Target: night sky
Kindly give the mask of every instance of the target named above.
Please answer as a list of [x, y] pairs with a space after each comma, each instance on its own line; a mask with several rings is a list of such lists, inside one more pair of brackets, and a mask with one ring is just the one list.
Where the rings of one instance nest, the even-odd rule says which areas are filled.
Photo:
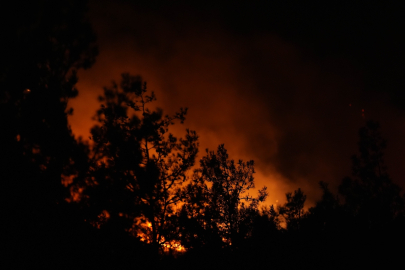
[[148, 89], [155, 92], [158, 100], [155, 104], [171, 114], [181, 107], [189, 107], [185, 125], [173, 125], [173, 133], [181, 135], [186, 128], [196, 130], [200, 137], [200, 158], [206, 149], [215, 150], [219, 143], [224, 143], [232, 159], [255, 160], [256, 187], [268, 186], [269, 193], [268, 203], [284, 202], [285, 193], [300, 187], [308, 195], [308, 207], [320, 196], [319, 181], [329, 182], [334, 190], [343, 177], [351, 174], [351, 155], [357, 153], [358, 130], [368, 119], [380, 121], [382, 134], [388, 142], [385, 159], [390, 174], [394, 181], [404, 187], [405, 163], [403, 156], [405, 149], [405, 101], [403, 91], [405, 86], [404, 15], [405, 2], [392, 4], [386, 1], [372, 5], [367, 1], [330, 4], [323, 6], [301, 2], [280, 4], [245, 1], [198, 2], [194, 1], [120, 1], [90, 1], [89, 16], [98, 37], [99, 55], [94, 66], [87, 70], [79, 70], [79, 96], [68, 103], [74, 108], [74, 115], [69, 118], [73, 132], [78, 136], [89, 138], [91, 126], [95, 124], [91, 119], [99, 105], [96, 97], [102, 93], [102, 87], [111, 85], [112, 80], [119, 81], [121, 73], [126, 72], [141, 76], [148, 84]]

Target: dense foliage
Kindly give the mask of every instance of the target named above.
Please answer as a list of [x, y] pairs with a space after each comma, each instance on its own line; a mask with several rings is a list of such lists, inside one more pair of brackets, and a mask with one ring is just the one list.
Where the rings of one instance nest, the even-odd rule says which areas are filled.
[[[86, 4], [82, 1], [39, 1], [33, 5], [20, 0], [14, 3], [15, 22], [1, 32], [9, 42], [2, 53], [4, 60], [0, 64], [0, 124], [3, 128], [0, 154], [3, 221], [6, 227], [3, 243], [8, 264], [14, 269], [38, 268], [45, 269], [129, 269], [140, 267], [210, 268], [239, 269], [264, 265], [278, 269], [309, 268], [336, 269], [357, 267], [362, 268], [380, 263], [394, 263], [400, 260], [401, 249], [396, 249], [404, 240], [405, 208], [403, 192], [391, 179], [384, 161], [385, 140], [381, 137], [379, 124], [370, 120], [359, 131], [359, 153], [352, 158], [352, 175], [342, 180], [337, 194], [332, 193], [326, 182], [321, 182], [322, 196], [315, 206], [306, 210], [306, 195], [300, 188], [286, 194], [286, 203], [278, 207], [266, 204], [267, 187], [260, 188], [256, 197], [249, 194], [254, 185], [254, 162], [231, 159], [223, 143], [214, 151], [207, 150], [196, 165], [198, 138], [196, 131], [186, 130], [183, 137], [176, 137], [171, 132], [172, 125], [185, 122], [187, 108], [172, 115], [164, 115], [162, 110], [150, 108], [156, 98], [140, 77], [124, 74], [120, 83], [104, 89], [96, 115], [97, 125], [92, 128], [91, 142], [75, 141], [67, 122], [67, 115], [73, 112], [67, 108], [67, 100], [76, 96], [77, 69], [91, 67], [97, 53], [94, 34], [85, 16]], [[19, 9], [19, 5], [29, 5], [30, 9]]]

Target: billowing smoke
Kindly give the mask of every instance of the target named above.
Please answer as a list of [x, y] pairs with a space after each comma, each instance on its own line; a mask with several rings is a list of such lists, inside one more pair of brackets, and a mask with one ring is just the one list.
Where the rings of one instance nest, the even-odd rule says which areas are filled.
[[206, 16], [204, 12], [190, 8], [183, 10], [146, 8], [125, 2], [109, 6], [100, 2], [90, 4], [90, 16], [98, 36], [100, 54], [94, 66], [90, 69], [79, 73], [79, 96], [70, 103], [75, 110], [70, 122], [75, 135], [87, 138], [92, 124], [91, 118], [98, 107], [97, 96], [102, 93], [102, 87], [110, 85], [113, 79], [118, 81], [122, 72], [140, 75], [147, 81], [149, 90], [155, 91], [158, 99], [156, 106], [162, 107], [167, 113], [173, 113], [181, 107], [189, 107], [189, 112], [185, 124], [173, 126], [178, 135], [186, 128], [196, 130], [200, 137], [200, 157], [207, 148], [214, 150], [220, 143], [224, 143], [232, 159], [256, 160], [256, 187], [268, 186], [270, 195], [267, 203], [284, 202], [284, 193], [300, 187], [308, 194], [309, 205], [319, 197], [318, 181], [327, 181], [334, 189], [343, 177], [350, 174], [350, 156], [357, 151], [357, 131], [366, 119], [372, 118], [380, 121], [390, 147], [386, 159], [392, 176], [400, 181], [399, 176], [404, 174], [403, 163], [398, 157], [405, 148], [403, 137], [405, 129], [397, 125], [404, 122], [404, 116], [383, 100], [388, 98], [384, 93], [364, 95], [363, 74], [356, 64], [348, 59], [335, 57], [320, 58], [291, 41], [287, 41], [272, 32], [257, 32], [241, 33], [233, 31], [220, 16]]

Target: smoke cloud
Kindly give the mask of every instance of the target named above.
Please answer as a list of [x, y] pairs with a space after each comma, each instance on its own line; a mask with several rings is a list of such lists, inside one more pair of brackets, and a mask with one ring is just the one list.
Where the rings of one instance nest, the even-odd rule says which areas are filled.
[[387, 162], [392, 176], [400, 183], [405, 165], [399, 158], [405, 148], [404, 135], [404, 113], [390, 105], [389, 96], [382, 92], [370, 94], [364, 91], [364, 74], [358, 64], [345, 57], [320, 57], [293, 42], [289, 41], [270, 31], [236, 32], [220, 15], [199, 10], [188, 7], [180, 10], [168, 7], [155, 9], [149, 6], [136, 5], [123, 1], [114, 5], [101, 2], [91, 2], [89, 14], [98, 37], [100, 52], [96, 63], [91, 69], [79, 72], [79, 96], [69, 102], [75, 113], [69, 120], [75, 136], [88, 137], [90, 128], [95, 123], [90, 120], [99, 106], [96, 97], [102, 93], [102, 87], [110, 85], [112, 80], [119, 81], [121, 73], [128, 72], [134, 75], [141, 75], [148, 85], [148, 89], [154, 91], [158, 99], [155, 105], [170, 114], [182, 107], [189, 107], [189, 112], [185, 124], [173, 126], [175, 134], [184, 134], [185, 127], [196, 130], [200, 137], [200, 158], [206, 149], [215, 150], [219, 143], [224, 143], [232, 159], [255, 160], [256, 173], [256, 187], [268, 186], [270, 195], [267, 203], [284, 202], [285, 193], [300, 187], [308, 196], [309, 206], [320, 197], [319, 181], [329, 182], [334, 189], [344, 176], [350, 175], [350, 156], [357, 152], [358, 129], [368, 119], [375, 119], [381, 122], [383, 135], [388, 139]]

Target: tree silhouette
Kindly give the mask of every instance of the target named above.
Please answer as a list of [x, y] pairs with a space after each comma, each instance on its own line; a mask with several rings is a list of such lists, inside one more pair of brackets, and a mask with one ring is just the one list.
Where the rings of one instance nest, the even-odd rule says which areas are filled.
[[94, 44], [95, 36], [85, 16], [86, 6], [86, 1], [39, 1], [35, 2], [21, 1], [13, 1], [11, 8], [15, 23], [6, 23], [7, 27], [2, 32], [7, 48], [3, 50], [5, 56], [1, 62], [0, 67], [1, 77], [0, 82], [1, 96], [1, 125], [8, 127], [4, 133], [5, 145], [13, 144], [13, 155], [28, 155], [44, 167], [59, 166], [58, 177], [60, 177], [61, 158], [66, 160], [72, 140], [67, 122], [67, 113], [73, 113], [67, 109], [67, 100], [76, 96], [78, 92], [75, 86], [77, 80], [76, 71], [81, 68], [89, 68], [93, 62], [97, 51]]
[[184, 202], [180, 210], [177, 214], [178, 220], [177, 222], [178, 226], [175, 231], [180, 237], [181, 243], [189, 250], [197, 250], [206, 249], [215, 250], [221, 248], [223, 243], [215, 217], [215, 211], [217, 210], [210, 206], [211, 200], [210, 194], [207, 186], [207, 182], [198, 174], [199, 170], [194, 172], [194, 178], [182, 189], [182, 201]]
[[329, 188], [329, 184], [321, 181], [319, 185], [322, 190], [322, 195], [321, 200], [317, 202], [315, 206], [309, 209], [308, 218], [308, 226], [313, 228], [305, 228], [312, 231], [317, 230], [318, 232], [327, 231], [334, 231], [343, 229], [342, 224], [345, 221], [343, 217], [343, 210], [340, 204], [338, 197], [331, 192]]
[[261, 210], [261, 216], [266, 217], [268, 220], [270, 224], [270, 226], [272, 230], [276, 230], [280, 229], [280, 225], [279, 214], [275, 209], [273, 205], [269, 206], [271, 207], [263, 207]]
[[294, 194], [290, 192], [286, 194], [287, 201], [284, 205], [279, 207], [279, 213], [285, 218], [288, 230], [296, 231], [300, 230], [300, 225], [301, 221], [304, 216], [304, 205], [306, 200], [306, 196], [299, 187], [298, 189], [294, 191]]
[[[276, 210], [272, 204], [270, 207], [264, 205], [261, 210], [256, 214], [253, 220], [252, 232], [251, 239], [250, 239], [253, 246], [255, 252], [259, 250], [268, 250], [270, 245], [276, 246], [276, 244], [279, 239], [280, 233], [281, 231], [279, 214]], [[270, 250], [275, 251], [271, 247]]]
[[226, 245], [238, 246], [238, 242], [251, 234], [252, 214], [257, 212], [258, 204], [266, 199], [267, 195], [266, 186], [259, 191], [259, 195], [255, 198], [246, 193], [249, 189], [254, 188], [254, 165], [253, 161], [244, 162], [240, 160], [236, 163], [232, 160], [228, 159], [227, 151], [223, 144], [218, 146], [216, 153], [212, 151], [207, 150], [207, 154], [200, 161], [200, 168], [195, 170], [194, 177], [195, 184], [199, 182], [203, 188], [206, 199], [205, 210], [208, 213], [204, 215], [209, 219], [204, 222], [210, 224], [211, 228], [217, 230], [221, 238]]
[[104, 103], [98, 111], [96, 118], [99, 124], [92, 129], [92, 138], [94, 142], [90, 172], [87, 178], [80, 183], [85, 185], [84, 202], [89, 206], [91, 221], [98, 226], [113, 226], [115, 231], [126, 231], [139, 236], [144, 240], [151, 243], [156, 249], [163, 246], [167, 246], [171, 243], [168, 220], [174, 213], [174, 206], [181, 201], [180, 187], [186, 179], [186, 173], [193, 165], [198, 149], [197, 136], [194, 131], [187, 130], [185, 138], [178, 139], [169, 132], [169, 128], [175, 121], [184, 122], [187, 109], [182, 109], [172, 116], [163, 116], [162, 110], [151, 111], [147, 106], [156, 99], [154, 93], [148, 94], [146, 88], [139, 77], [123, 74], [120, 87], [114, 83], [112, 87], [104, 89], [104, 95], [99, 99]]
[[27, 256], [27, 260], [17, 260], [23, 264], [30, 261], [38, 263], [47, 254], [54, 259], [49, 259], [42, 265], [51, 265], [71, 252], [68, 235], [73, 235], [72, 231], [75, 226], [67, 216], [73, 217], [65, 200], [66, 190], [61, 181], [61, 176], [72, 161], [71, 156], [78, 148], [67, 122], [67, 114], [73, 112], [67, 108], [68, 99], [77, 96], [75, 85], [77, 81], [76, 71], [81, 68], [89, 68], [94, 61], [97, 51], [94, 34], [86, 16], [87, 5], [86, 1], [45, 1], [12, 1], [7, 4], [7, 15], [1, 17], [2, 49], [0, 65], [0, 125], [2, 129], [2, 139], [0, 143], [0, 168], [1, 189], [7, 191], [2, 198], [3, 213], [7, 230], [6, 242], [9, 246], [8, 252]]
[[383, 157], [386, 146], [386, 141], [381, 137], [379, 123], [372, 121], [368, 121], [365, 127], [361, 128], [359, 132], [360, 139], [358, 144], [360, 154], [352, 156], [352, 177], [348, 177], [344, 179], [339, 187], [339, 191], [344, 197], [346, 210], [355, 218], [357, 224], [364, 229], [381, 228], [393, 222], [396, 217], [403, 211], [403, 202], [400, 192], [400, 188], [394, 184], [388, 174]]

